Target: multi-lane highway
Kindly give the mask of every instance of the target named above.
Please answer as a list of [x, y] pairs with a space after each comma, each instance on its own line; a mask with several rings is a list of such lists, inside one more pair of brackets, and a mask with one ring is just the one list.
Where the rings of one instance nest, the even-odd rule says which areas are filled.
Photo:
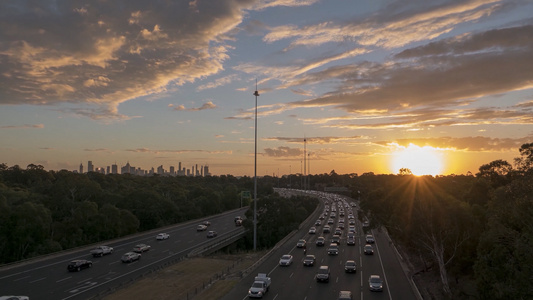
[[[314, 225], [315, 219], [310, 220], [295, 234], [271, 253], [268, 258], [231, 290], [223, 299], [227, 300], [246, 299], [248, 289], [252, 284], [257, 273], [267, 273], [272, 280], [269, 292], [262, 298], [279, 300], [286, 299], [301, 299], [305, 300], [320, 299], [337, 299], [340, 290], [352, 291], [354, 299], [417, 299], [394, 251], [395, 251], [386, 234], [375, 230], [365, 231], [361, 223], [355, 217], [356, 225], [356, 245], [347, 245], [346, 240], [348, 229], [348, 220], [345, 206], [345, 217], [339, 217], [337, 206], [337, 215], [334, 219], [333, 230], [338, 223], [339, 218], [344, 218], [346, 225], [341, 236], [338, 255], [327, 255], [327, 249], [334, 232], [323, 234], [322, 229], [328, 216], [317, 229], [317, 234], [308, 234], [309, 228]], [[304, 250], [296, 247], [297, 241], [302, 238], [307, 241], [307, 254], [314, 254], [316, 258], [315, 266], [303, 266]], [[329, 283], [320, 283], [314, 278], [320, 265], [329, 265], [331, 272]], [[368, 280], [371, 274], [379, 275], [383, 280], [383, 292], [370, 292]], [[365, 238], [366, 234], [373, 234], [375, 239], [374, 250], [374, 255], [367, 255], [363, 254], [363, 248], [366, 243]], [[282, 267], [278, 264], [280, 257], [284, 254], [291, 254], [294, 258], [293, 264], [287, 267]], [[357, 273], [345, 273], [344, 266], [346, 260], [355, 260], [357, 264]], [[350, 202], [349, 198], [334, 198], [330, 195], [317, 193], [330, 204], [330, 215], [333, 202], [336, 206], [339, 199], [344, 199]], [[321, 247], [315, 246], [315, 241], [320, 236], [325, 236], [327, 245]], [[353, 215], [357, 216], [356, 208], [353, 208]]]
[[[244, 228], [235, 226], [234, 218], [237, 214], [243, 216], [246, 209], [240, 210], [169, 227], [156, 232], [154, 231], [107, 243], [105, 244], [114, 248], [114, 254], [93, 258], [89, 253], [92, 247], [61, 253], [22, 263], [0, 268], [0, 295], [25, 295], [33, 299], [87, 299], [127, 282], [133, 281], [149, 271], [181, 257], [194, 250], [218, 239], [222, 239], [226, 236], [236, 234]], [[121, 263], [121, 256], [125, 253], [131, 251], [136, 244], [144, 243], [151, 246], [150, 251], [142, 253], [141, 260], [130, 263]], [[78, 272], [67, 272], [67, 264], [74, 259], [87, 259], [92, 261], [92, 267]], [[197, 225], [205, 220], [209, 220], [211, 224], [206, 231], [196, 231]], [[156, 240], [156, 235], [160, 232], [170, 233], [170, 238], [165, 240]], [[218, 232], [218, 236], [214, 238], [207, 238], [206, 235], [208, 230], [214, 230]]]

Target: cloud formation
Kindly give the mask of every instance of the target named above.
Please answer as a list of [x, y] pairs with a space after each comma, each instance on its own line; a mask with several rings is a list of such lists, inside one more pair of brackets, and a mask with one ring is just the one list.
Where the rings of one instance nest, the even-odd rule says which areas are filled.
[[242, 12], [251, 4], [247, 1], [225, 0], [212, 2], [200, 1], [165, 1], [149, 2], [137, 0], [99, 1], [69, 1], [32, 0], [16, 2], [0, 2], [0, 104], [21, 104], [50, 105], [63, 103], [88, 104], [89, 108], [75, 109], [70, 112], [96, 119], [107, 118], [128, 119], [117, 110], [119, 104], [138, 97], [163, 92], [170, 86], [179, 86], [216, 73], [223, 69], [223, 63], [228, 57], [227, 33], [242, 21]]

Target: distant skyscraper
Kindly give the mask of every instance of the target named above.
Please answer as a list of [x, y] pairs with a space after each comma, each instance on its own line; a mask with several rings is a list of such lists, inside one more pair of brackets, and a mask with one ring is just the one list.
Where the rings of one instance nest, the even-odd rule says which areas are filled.
[[94, 170], [94, 167], [92, 163], [92, 161], [88, 161], [88, 170], [86, 171], [91, 172], [95, 171]]
[[79, 173], [82, 174], [83, 174], [83, 166], [81, 162], [79, 168]]
[[110, 166], [107, 166], [106, 169], [106, 174], [110, 174]]
[[175, 172], [174, 166], [170, 166], [170, 171], [169, 172], [171, 176], [175, 176], [176, 175]]
[[112, 165], [111, 168], [111, 173], [114, 174], [118, 174], [118, 165], [117, 167], [116, 163]]
[[125, 174], [132, 173], [132, 168], [129, 163], [128, 161], [127, 164], [123, 167], [121, 169], [121, 174]]

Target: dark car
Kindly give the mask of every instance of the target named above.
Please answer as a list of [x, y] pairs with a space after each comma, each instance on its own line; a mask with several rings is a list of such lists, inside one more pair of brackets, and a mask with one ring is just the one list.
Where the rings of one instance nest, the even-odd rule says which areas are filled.
[[91, 268], [92, 266], [92, 261], [86, 260], [74, 260], [70, 262], [67, 267], [68, 271], [79, 271], [86, 268]]
[[355, 243], [355, 238], [353, 237], [348, 237], [347, 240], [347, 245], [355, 245], [356, 241]]
[[327, 251], [328, 255], [338, 255], [339, 253], [339, 249], [337, 244], [335, 243], [331, 243]]
[[329, 266], [320, 266], [318, 271], [315, 277], [317, 282], [329, 282], [330, 273]]
[[212, 238], [217, 236], [217, 232], [215, 231], [208, 231], [207, 236], [208, 238]]
[[317, 238], [316, 242], [316, 246], [324, 246], [325, 244], [325, 238], [323, 236], [319, 236], [321, 237]]
[[345, 272], [348, 273], [355, 273], [356, 271], [356, 266], [357, 266], [355, 261], [353, 260], [347, 260], [345, 264]]
[[365, 255], [373, 255], [374, 253], [374, 251], [372, 245], [368, 244], [367, 243], [364, 247], [364, 251]]
[[369, 280], [369, 287], [370, 291], [383, 291], [383, 282], [379, 275], [370, 275]]
[[304, 266], [313, 266], [316, 260], [316, 257], [313, 255], [307, 255], [304, 260], [303, 263]]
[[339, 235], [335, 235], [331, 238], [330, 242], [333, 243], [339, 244], [340, 242], [340, 237]]
[[141, 258], [141, 254], [133, 252], [127, 252], [121, 257], [121, 261], [125, 263], [129, 263], [140, 259]]
[[375, 243], [375, 241], [373, 235], [369, 235], [371, 234], [367, 235], [366, 236], [366, 243], [369, 244]]

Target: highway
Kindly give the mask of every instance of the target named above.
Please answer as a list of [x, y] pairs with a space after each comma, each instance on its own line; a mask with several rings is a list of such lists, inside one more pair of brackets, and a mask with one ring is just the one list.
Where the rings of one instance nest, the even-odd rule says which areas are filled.
[[[317, 226], [317, 234], [308, 234], [309, 228], [314, 225], [316, 218], [309, 220], [307, 224], [302, 224], [301, 229], [276, 249], [253, 271], [245, 277], [222, 299], [226, 300], [247, 299], [247, 291], [252, 284], [257, 273], [267, 273], [272, 280], [270, 290], [262, 299], [274, 299], [278, 300], [291, 299], [313, 300], [317, 299], [337, 299], [340, 290], [348, 290], [352, 292], [354, 299], [393, 299], [408, 300], [417, 299], [394, 251], [395, 251], [386, 234], [375, 230], [364, 232], [362, 224], [356, 219], [356, 245], [346, 245], [347, 230], [348, 226], [343, 230], [339, 247], [339, 255], [327, 255], [327, 249], [333, 233], [322, 233], [323, 225]], [[304, 238], [307, 242], [307, 254], [314, 254], [316, 258], [315, 266], [303, 267], [304, 251], [300, 248], [296, 248], [297, 240]], [[329, 265], [331, 272], [330, 283], [320, 283], [315, 281], [315, 275], [320, 265]], [[382, 292], [373, 292], [369, 290], [368, 279], [371, 274], [380, 275], [384, 282]], [[365, 237], [367, 233], [373, 234], [376, 241], [374, 245], [374, 255], [365, 255], [362, 247], [366, 244]], [[357, 273], [344, 273], [344, 263], [349, 259], [357, 261]], [[294, 258], [293, 265], [280, 267], [278, 263], [280, 258], [284, 254], [291, 254]], [[326, 238], [326, 245], [321, 247], [315, 245], [316, 239], [321, 235]], [[340, 218], [337, 212], [334, 228]], [[332, 203], [331, 197], [321, 198]], [[357, 217], [357, 212], [355, 208], [352, 213]], [[347, 225], [348, 219], [345, 215], [344, 219]], [[328, 220], [327, 216], [323, 223]]]
[[[236, 227], [234, 223], [234, 217], [238, 215], [244, 216], [247, 207], [243, 209], [193, 221], [179, 224], [156, 231], [152, 231], [105, 243], [114, 248], [114, 253], [106, 256], [93, 258], [89, 251], [94, 247], [85, 247], [7, 266], [0, 268], [0, 295], [25, 295], [33, 299], [87, 299], [128, 282], [132, 282], [152, 270], [176, 260], [199, 247], [222, 238], [226, 235], [233, 235], [245, 229], [241, 227]], [[134, 246], [143, 242], [151, 246], [150, 251], [142, 253], [141, 260], [130, 263], [122, 263], [120, 259], [123, 254], [132, 250]], [[87, 259], [93, 261], [93, 267], [77, 272], [67, 272], [67, 264], [74, 259]], [[213, 238], [207, 238], [207, 231], [197, 231], [196, 227], [205, 219], [212, 223], [207, 229], [217, 231], [219, 236]], [[157, 241], [156, 235], [161, 232], [170, 233], [170, 239]]]

